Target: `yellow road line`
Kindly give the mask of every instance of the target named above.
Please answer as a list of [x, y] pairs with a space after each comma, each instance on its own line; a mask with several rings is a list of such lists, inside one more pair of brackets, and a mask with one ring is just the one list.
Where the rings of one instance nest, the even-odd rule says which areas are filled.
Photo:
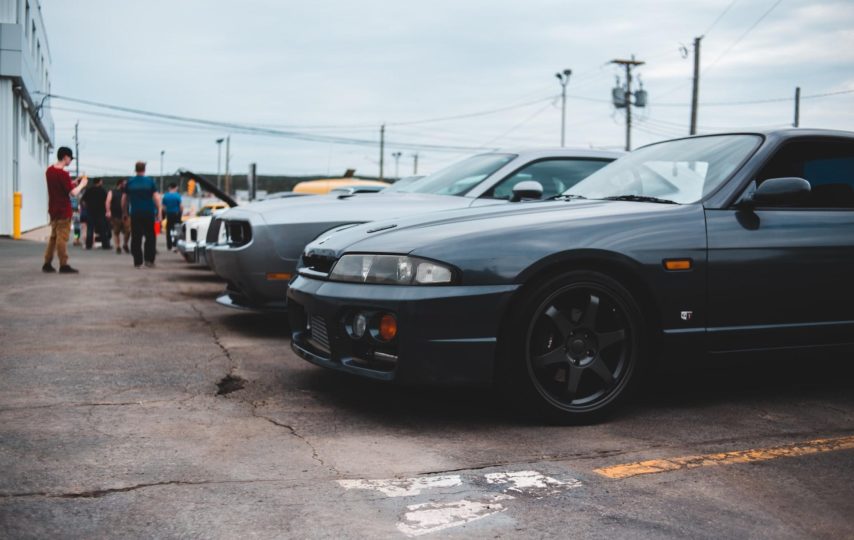
[[599, 474], [612, 479], [622, 479], [640, 475], [653, 474], [671, 471], [701, 467], [765, 461], [783, 457], [794, 457], [839, 450], [854, 449], [854, 436], [820, 439], [768, 448], [755, 449], [650, 460], [599, 468], [593, 471]]

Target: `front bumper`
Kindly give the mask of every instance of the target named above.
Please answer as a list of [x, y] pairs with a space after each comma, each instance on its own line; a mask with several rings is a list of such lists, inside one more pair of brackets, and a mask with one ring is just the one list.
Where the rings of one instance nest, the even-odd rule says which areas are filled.
[[248, 245], [235, 248], [220, 244], [206, 248], [206, 256], [215, 272], [228, 283], [223, 295], [217, 300], [222, 306], [263, 311], [285, 311], [288, 281], [284, 279], [269, 279], [267, 274], [288, 274], [293, 275], [296, 271], [296, 261], [290, 261], [280, 258], [273, 252], [264, 249], [253, 241]]
[[199, 247], [197, 242], [182, 240], [178, 240], [176, 247], [178, 251], [188, 263], [196, 263], [199, 259]]
[[[292, 282], [288, 291], [288, 310], [292, 334], [292, 348], [297, 354], [316, 365], [375, 379], [411, 384], [488, 385], [492, 383], [499, 327], [509, 299], [517, 289], [518, 285], [480, 286], [391, 286], [328, 282], [299, 276]], [[346, 325], [355, 311], [394, 314], [398, 323], [398, 335], [391, 343], [381, 343], [368, 332], [360, 341], [351, 337]]]

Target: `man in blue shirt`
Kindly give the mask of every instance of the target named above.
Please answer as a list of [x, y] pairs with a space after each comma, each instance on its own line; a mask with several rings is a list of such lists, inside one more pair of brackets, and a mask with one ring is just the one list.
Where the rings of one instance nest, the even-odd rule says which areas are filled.
[[166, 232], [166, 236], [167, 250], [173, 250], [173, 242], [172, 233], [175, 226], [181, 223], [182, 207], [182, 201], [181, 196], [177, 191], [178, 185], [172, 182], [168, 188], [168, 192], [162, 196], [162, 205], [165, 210], [167, 223]]
[[[128, 180], [122, 199], [122, 210], [129, 214], [131, 219], [131, 252], [133, 256], [135, 268], [142, 268], [143, 264], [148, 268], [153, 268], [156, 251], [155, 219], [162, 220], [162, 212], [161, 201], [156, 182], [152, 178], [145, 175], [146, 163], [140, 161], [135, 164], [136, 175]], [[144, 254], [141, 241], [145, 238]]]

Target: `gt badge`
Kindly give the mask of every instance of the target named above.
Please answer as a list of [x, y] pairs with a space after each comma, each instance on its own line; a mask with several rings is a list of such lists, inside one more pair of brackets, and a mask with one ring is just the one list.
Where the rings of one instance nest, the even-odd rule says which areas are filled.
[[681, 311], [681, 319], [684, 321], [689, 321], [691, 320], [693, 315], [693, 311]]

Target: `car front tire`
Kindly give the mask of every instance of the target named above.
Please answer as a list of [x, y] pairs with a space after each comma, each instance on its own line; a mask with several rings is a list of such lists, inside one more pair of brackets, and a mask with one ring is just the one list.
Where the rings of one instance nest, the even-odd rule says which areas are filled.
[[516, 402], [526, 409], [551, 422], [566, 424], [581, 424], [601, 421], [626, 399], [638, 377], [646, 351], [646, 330], [640, 306], [630, 291], [609, 275], [592, 271], [572, 271], [555, 277], [531, 289], [517, 306], [501, 339], [499, 371], [502, 386]]

